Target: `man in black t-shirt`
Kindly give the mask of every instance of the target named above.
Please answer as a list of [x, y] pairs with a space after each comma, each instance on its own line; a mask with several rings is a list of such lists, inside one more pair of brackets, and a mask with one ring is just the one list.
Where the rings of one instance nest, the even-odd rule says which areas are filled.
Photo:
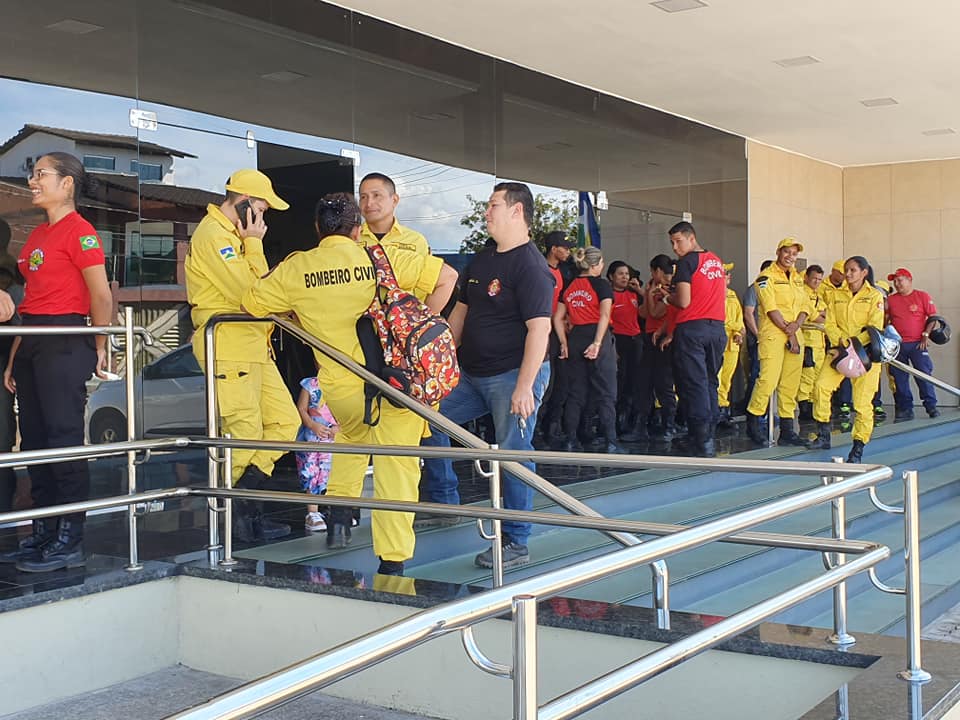
[[[497, 245], [479, 252], [462, 276], [460, 298], [448, 320], [460, 343], [458, 354], [462, 372], [459, 385], [441, 402], [440, 413], [460, 425], [488, 413], [492, 415], [499, 448], [531, 451], [537, 413], [549, 379], [549, 363], [545, 361], [550, 326], [554, 281], [546, 262], [528, 236], [533, 214], [533, 197], [528, 187], [520, 183], [501, 183], [496, 185], [487, 205], [485, 217], [488, 231]], [[459, 505], [458, 482], [450, 460], [428, 459], [423, 463], [429, 501]], [[529, 523], [503, 522], [503, 567], [525, 564], [529, 559], [527, 540], [531, 530]], [[532, 510], [533, 490], [508, 473], [504, 476], [503, 499], [506, 509]], [[437, 431], [422, 444], [449, 447], [449, 438]], [[474, 561], [481, 567], [492, 567], [492, 549], [478, 555]], [[534, 471], [533, 462], [526, 465]]]

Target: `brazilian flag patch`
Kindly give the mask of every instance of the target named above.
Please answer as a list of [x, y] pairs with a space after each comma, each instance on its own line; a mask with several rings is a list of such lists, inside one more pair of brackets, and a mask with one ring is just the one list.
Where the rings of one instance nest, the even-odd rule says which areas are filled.
[[81, 250], [84, 251], [100, 248], [100, 243], [98, 237], [95, 235], [86, 235], [79, 238]]

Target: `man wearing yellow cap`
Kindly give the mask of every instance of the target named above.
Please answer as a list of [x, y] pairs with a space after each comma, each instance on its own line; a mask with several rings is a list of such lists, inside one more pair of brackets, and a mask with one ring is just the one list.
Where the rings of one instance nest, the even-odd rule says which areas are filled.
[[[186, 287], [194, 327], [193, 350], [202, 367], [205, 363], [204, 332], [206, 324], [212, 315], [241, 312], [241, 295], [269, 270], [263, 248], [263, 239], [267, 229], [263, 216], [268, 209], [285, 210], [290, 206], [276, 194], [268, 177], [256, 169], [237, 170], [227, 181], [225, 200], [218, 206], [211, 204], [192, 237], [185, 263]], [[272, 358], [270, 339], [273, 327], [270, 323], [228, 323], [217, 326], [215, 351], [218, 406], [222, 432], [240, 439], [293, 441], [299, 426], [299, 414]], [[234, 486], [248, 489], [259, 489], [271, 474], [282, 451], [237, 450], [233, 451], [231, 473]], [[264, 519], [259, 504], [238, 501], [234, 506], [234, 529], [236, 539], [244, 542], [282, 537], [290, 533], [290, 527]]]
[[760, 372], [747, 408], [747, 431], [750, 438], [759, 444], [767, 443], [761, 420], [773, 391], [777, 389], [778, 413], [780, 420], [779, 445], [804, 445], [794, 426], [797, 393], [801, 377], [803, 353], [803, 339], [800, 328], [810, 313], [810, 304], [805, 293], [802, 274], [794, 269], [795, 260], [804, 247], [793, 238], [786, 238], [778, 244], [776, 252], [777, 259], [756, 281], [760, 313], [758, 352], [760, 361]]
[[[801, 379], [797, 396], [800, 420], [813, 420], [813, 387], [826, 356], [826, 339], [823, 329], [808, 327], [802, 330], [804, 346]], [[808, 320], [808, 325], [817, 325], [822, 328], [826, 318], [826, 303], [820, 292], [823, 281], [824, 272], [821, 266], [815, 264], [807, 267], [804, 276], [804, 288], [812, 308]]]
[[744, 339], [745, 333], [743, 310], [736, 292], [730, 286], [735, 263], [725, 263], [723, 267], [725, 274], [726, 289], [725, 308], [725, 329], [727, 340], [723, 355], [723, 359], [719, 375], [718, 398], [720, 417], [718, 421], [722, 424], [729, 423], [731, 418], [729, 395], [732, 379], [739, 362], [740, 349]]
[[[834, 293], [846, 287], [845, 272], [845, 259], [839, 259], [833, 265], [828, 279], [820, 284], [819, 292], [827, 309], [832, 305]], [[849, 378], [844, 378], [834, 394], [833, 403], [841, 423], [841, 427], [847, 432], [850, 428], [850, 417], [852, 409], [852, 386]]]

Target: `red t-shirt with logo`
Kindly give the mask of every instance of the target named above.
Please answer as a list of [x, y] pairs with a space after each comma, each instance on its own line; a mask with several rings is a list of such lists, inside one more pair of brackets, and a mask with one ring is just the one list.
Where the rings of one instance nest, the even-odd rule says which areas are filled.
[[679, 259], [673, 279], [673, 283], [685, 282], [690, 283], [690, 305], [679, 310], [676, 320], [677, 324], [698, 320], [714, 320], [725, 321], [725, 305], [726, 291], [725, 274], [722, 261], [714, 253], [707, 251], [696, 251], [687, 254]]
[[565, 305], [570, 324], [574, 326], [594, 324], [599, 323], [600, 313], [600, 302], [606, 299], [613, 300], [612, 287], [606, 279], [597, 277], [583, 276], [572, 280], [562, 292], [560, 299]]
[[105, 264], [102, 243], [93, 226], [76, 212], [72, 212], [53, 225], [46, 223], [39, 225], [29, 236], [18, 258], [18, 269], [26, 281], [24, 295], [19, 312], [36, 315], [90, 314], [90, 295], [81, 271], [87, 268]]
[[889, 319], [891, 323], [901, 336], [904, 342], [918, 342], [921, 338], [929, 317], [938, 313], [934, 303], [929, 294], [923, 291], [914, 290], [909, 294], [904, 296], [898, 293], [891, 293], [887, 299]]
[[621, 291], [613, 291], [613, 306], [611, 316], [611, 326], [614, 334], [633, 337], [640, 334], [640, 330], [638, 314], [639, 300], [637, 294], [629, 289]]

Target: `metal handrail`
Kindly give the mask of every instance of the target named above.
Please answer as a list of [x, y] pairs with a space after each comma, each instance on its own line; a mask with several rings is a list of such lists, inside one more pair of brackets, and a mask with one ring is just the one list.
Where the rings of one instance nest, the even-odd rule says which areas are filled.
[[[230, 719], [248, 717], [324, 687], [440, 635], [498, 616], [510, 609], [515, 596], [531, 595], [543, 599], [626, 570], [680, 553], [786, 515], [866, 488], [892, 476], [890, 468], [881, 468], [825, 486], [817, 487], [777, 501], [684, 530], [669, 537], [660, 538], [536, 576], [416, 614], [248, 684], [186, 711], [170, 716], [170, 720]], [[849, 563], [847, 567], [865, 570], [889, 556], [889, 549], [878, 545], [867, 554]], [[848, 576], [840, 567], [827, 573], [839, 583]], [[747, 627], [764, 620], [769, 615], [759, 615]]]
[[923, 372], [913, 367], [894, 358], [887, 361], [890, 365], [919, 379], [927, 382], [955, 396], [960, 397], [960, 389], [945, 382], [929, 374]]
[[[378, 388], [392, 403], [408, 409], [464, 446], [470, 448], [490, 448], [487, 443], [431, 408], [413, 399], [376, 376], [347, 354], [315, 337], [288, 319], [273, 315], [263, 318], [254, 318], [248, 315], [215, 315], [208, 319], [204, 330], [205, 348], [205, 365], [208, 423], [208, 437], [217, 437], [217, 414], [216, 389], [213, 375], [215, 364], [215, 327], [221, 323], [272, 322], [307, 345], [317, 350], [358, 377]], [[519, 463], [507, 461], [501, 468], [570, 512], [588, 517], [601, 517], [599, 513]], [[666, 629], [670, 628], [668, 570], [664, 562], [657, 561], [650, 566], [653, 579], [654, 605], [657, 611], [659, 627]], [[209, 554], [211, 561], [219, 550], [218, 523], [212, 508], [209, 514]], [[607, 535], [626, 548], [641, 543], [639, 539], [629, 534], [607, 531]], [[208, 465], [209, 486], [216, 487], [217, 462], [211, 455]], [[498, 574], [495, 568], [493, 575], [495, 580]]]

